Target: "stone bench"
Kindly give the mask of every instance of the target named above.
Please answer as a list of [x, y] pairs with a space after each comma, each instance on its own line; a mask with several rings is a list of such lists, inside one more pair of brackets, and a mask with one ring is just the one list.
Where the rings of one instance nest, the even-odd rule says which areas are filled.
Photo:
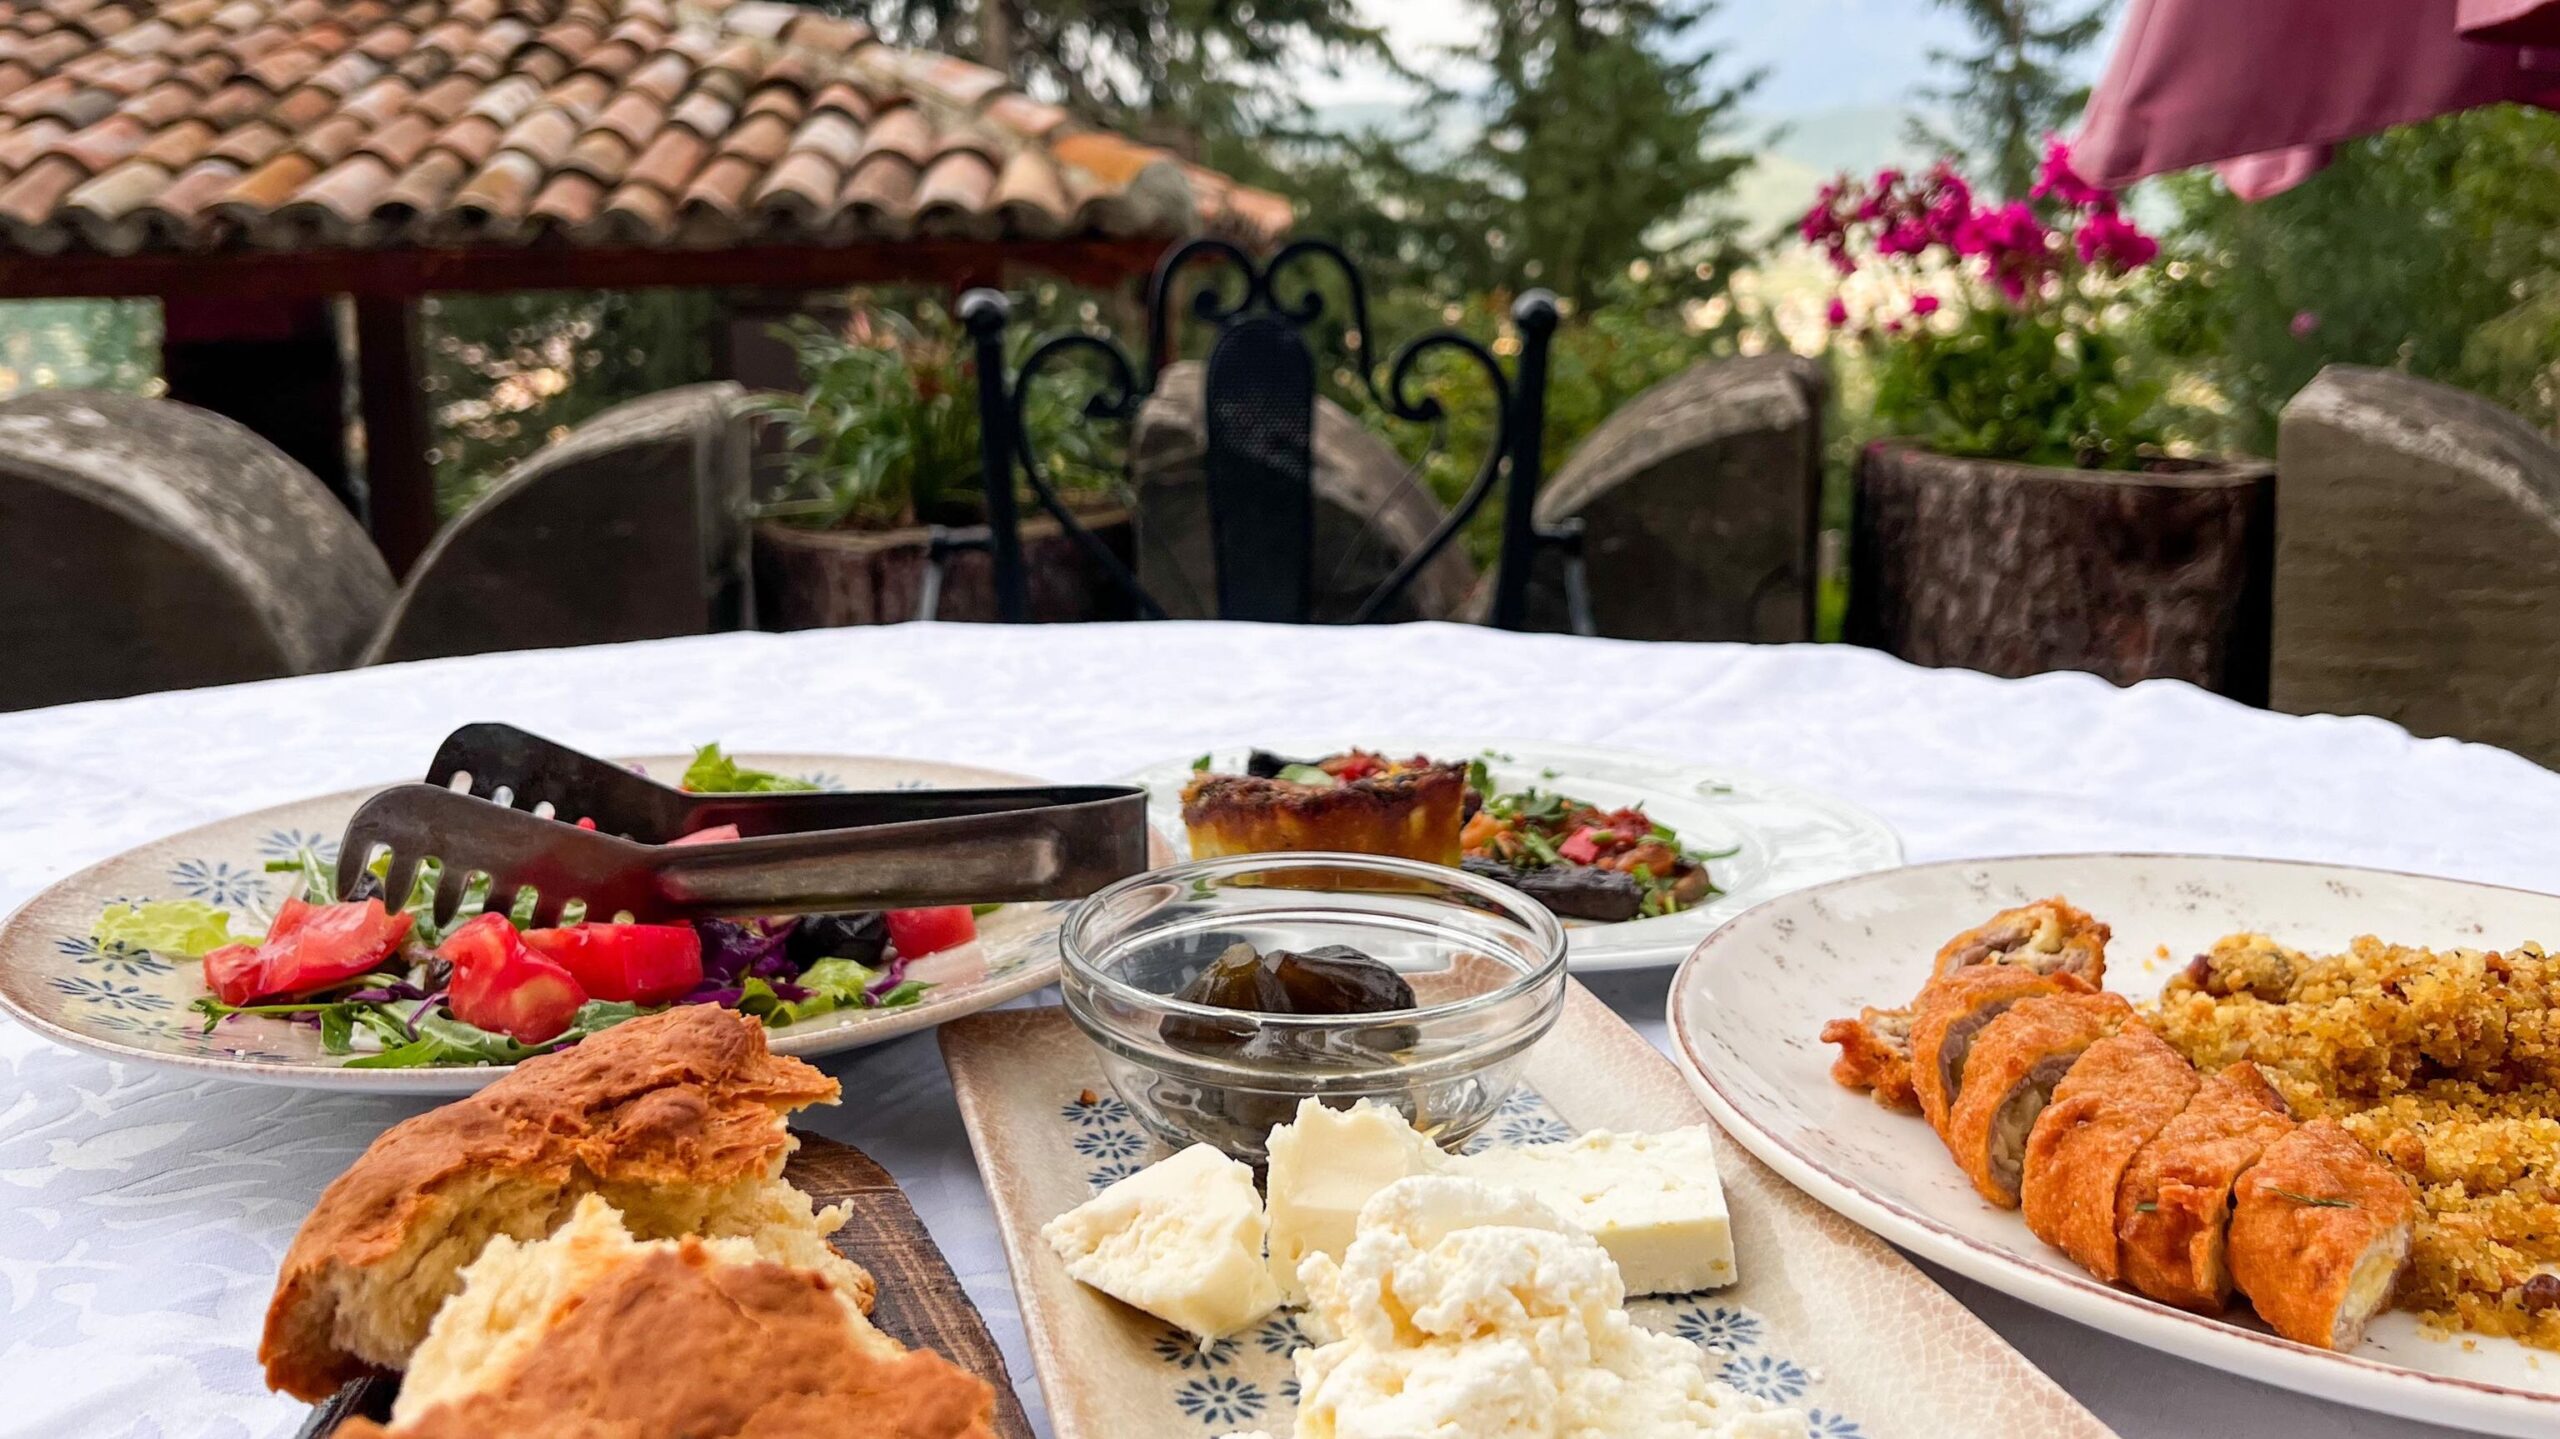
[[752, 619], [747, 552], [750, 432], [739, 386], [724, 382], [668, 389], [606, 410], [523, 462], [441, 531], [405, 582], [393, 610], [366, 653], [367, 663], [508, 650], [599, 644], [737, 629]]
[[2560, 765], [2560, 449], [2523, 419], [2471, 393], [2385, 370], [2333, 365], [2286, 406], [2280, 428], [2273, 702], [2285, 712], [2376, 713], [2423, 735], [2451, 735], [2503, 746], [2547, 765]]
[[[1319, 398], [1313, 435], [1315, 511], [1313, 618], [1319, 622], [1348, 620], [1361, 601], [1425, 540], [1447, 513], [1399, 454], [1333, 401]], [[1138, 579], [1173, 619], [1216, 616], [1216, 580], [1204, 470], [1203, 369], [1197, 361], [1169, 365], [1141, 410], [1131, 438]], [[1459, 617], [1477, 580], [1460, 536], [1434, 557], [1382, 616], [1386, 621]]]
[[[1595, 628], [1599, 636], [1667, 640], [1792, 641], [1810, 639], [1826, 378], [1820, 365], [1791, 354], [1703, 362], [1647, 389], [1595, 428], [1541, 490], [1535, 513], [1542, 528], [1580, 519]], [[1549, 553], [1533, 572], [1528, 627], [1552, 632], [1567, 629], [1560, 558]]]
[[231, 420], [175, 402], [102, 392], [58, 391], [27, 394], [0, 404], [0, 655], [0, 710], [335, 669], [353, 662], [392, 595], [392, 580], [367, 535], [320, 481], [270, 444]]

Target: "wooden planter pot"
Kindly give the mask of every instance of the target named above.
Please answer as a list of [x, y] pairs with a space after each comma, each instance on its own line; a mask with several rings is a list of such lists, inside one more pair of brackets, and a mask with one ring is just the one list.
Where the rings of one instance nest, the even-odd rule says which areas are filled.
[[2183, 679], [2250, 704], [2268, 702], [2276, 475], [2268, 463], [2248, 460], [2165, 461], [2143, 473], [2065, 469], [1939, 455], [1902, 440], [1869, 445], [1857, 462], [1846, 639], [1926, 665], [1959, 666], [2011, 677], [2062, 669], [2090, 671], [2120, 684], [2160, 677]]
[[[765, 629], [786, 630], [899, 622], [914, 619], [928, 565], [929, 530], [919, 527], [887, 531], [812, 531], [760, 522], [753, 535], [753, 561], [759, 621]], [[1044, 515], [1024, 520], [1021, 527], [1030, 620], [1056, 622], [1134, 618], [1134, 609], [1120, 589], [1055, 520]], [[947, 570], [937, 618], [955, 621], [996, 621], [992, 561], [984, 552], [955, 555]], [[1078, 510], [1078, 518], [1126, 562], [1132, 551], [1131, 523], [1125, 509]]]

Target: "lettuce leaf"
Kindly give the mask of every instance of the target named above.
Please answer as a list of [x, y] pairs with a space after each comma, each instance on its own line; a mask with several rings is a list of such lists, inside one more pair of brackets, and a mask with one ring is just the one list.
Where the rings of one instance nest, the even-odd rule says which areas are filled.
[[897, 1009], [915, 1004], [931, 986], [919, 981], [901, 981], [876, 994], [872, 989], [884, 979], [886, 971], [850, 959], [830, 958], [814, 963], [792, 983], [805, 992], [805, 998], [787, 999], [763, 977], [746, 977], [734, 1007], [761, 1020], [770, 1027], [778, 1027], [845, 1009]]
[[138, 904], [109, 904], [93, 926], [92, 939], [103, 947], [146, 951], [175, 957], [197, 958], [214, 949], [255, 938], [234, 935], [229, 928], [230, 912], [200, 900], [155, 900]]
[[819, 786], [809, 782], [772, 772], [741, 767], [728, 757], [716, 742], [701, 746], [682, 777], [681, 788], [694, 793], [764, 793], [816, 790]]

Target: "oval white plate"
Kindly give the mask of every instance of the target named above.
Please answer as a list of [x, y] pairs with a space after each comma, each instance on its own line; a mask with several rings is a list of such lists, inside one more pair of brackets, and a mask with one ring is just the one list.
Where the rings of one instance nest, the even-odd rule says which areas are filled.
[[[145, 845], [64, 878], [28, 902], [0, 930], [0, 1009], [50, 1039], [113, 1059], [256, 1083], [380, 1093], [465, 1094], [510, 1071], [509, 1065], [395, 1070], [351, 1069], [321, 1051], [317, 1030], [272, 1017], [236, 1017], [207, 1034], [190, 1004], [204, 992], [198, 965], [101, 948], [89, 937], [96, 918], [111, 900], [201, 898], [233, 909], [236, 928], [261, 929], [292, 878], [263, 872], [263, 863], [308, 844], [332, 854], [346, 820], [378, 787], [308, 799], [225, 820]], [[934, 985], [916, 1005], [893, 1010], [839, 1012], [770, 1031], [773, 1049], [807, 1058], [877, 1044], [1002, 1002], [1050, 983], [1058, 966], [1055, 933], [1073, 902], [1007, 905], [981, 919], [978, 942], [919, 960], [909, 973]], [[739, 756], [742, 764], [808, 777], [831, 788], [932, 788], [1039, 783], [999, 771], [901, 759], [765, 754]], [[633, 761], [658, 778], [673, 779], [688, 759], [661, 755]]]
[[2060, 893], [2112, 926], [2108, 986], [2138, 1001], [2153, 999], [2176, 968], [2229, 932], [2258, 929], [2284, 943], [2327, 953], [2366, 933], [2413, 945], [2501, 947], [2560, 939], [2560, 897], [2390, 872], [2267, 860], [2181, 856], [2089, 855], [1950, 862], [1911, 867], [1820, 886], [1762, 905], [1708, 937], [1675, 976], [1667, 1009], [1678, 1052], [1702, 1100], [1736, 1138], [1794, 1183], [1880, 1236], [2020, 1299], [2123, 1338], [2270, 1384], [2377, 1411], [2512, 1436], [2560, 1434], [2560, 1358], [2491, 1336], [2428, 1336], [2408, 1313], [2385, 1314], [2355, 1351], [2334, 1354], [2276, 1338], [2242, 1308], [2227, 1320], [2196, 1316], [2100, 1283], [2031, 1235], [2018, 1215], [1982, 1203], [1918, 1117], [1887, 1111], [1828, 1078], [1833, 1049], [1817, 1039], [1826, 1019], [1909, 999], [1943, 941], [2005, 907]]
[[[1262, 740], [1210, 750], [1210, 765], [1221, 773], [1241, 773], [1252, 747], [1292, 756], [1322, 755], [1356, 747], [1396, 756], [1425, 755], [1443, 761], [1484, 758], [1496, 784], [1506, 790], [1537, 786], [1605, 807], [1641, 804], [1652, 819], [1673, 829], [1693, 849], [1736, 852], [1707, 864], [1719, 894], [1677, 915], [1607, 924], [1568, 920], [1568, 968], [1579, 973], [1675, 964], [1716, 926], [1764, 900], [1804, 886], [1896, 865], [1902, 854], [1899, 838], [1882, 820], [1858, 806], [1745, 771], [1629, 752], [1549, 743], [1366, 736], [1284, 743]], [[1149, 789], [1151, 826], [1187, 857], [1187, 839], [1180, 812], [1180, 794], [1200, 757], [1193, 755], [1150, 766], [1123, 780]]]

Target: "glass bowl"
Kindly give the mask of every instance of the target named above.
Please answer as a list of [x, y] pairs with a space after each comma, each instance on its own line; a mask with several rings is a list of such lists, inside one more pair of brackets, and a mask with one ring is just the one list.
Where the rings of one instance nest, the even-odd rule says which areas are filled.
[[[1100, 1048], [1111, 1085], [1151, 1130], [1175, 1145], [1204, 1141], [1250, 1164], [1264, 1162], [1268, 1133], [1311, 1095], [1343, 1108], [1364, 1097], [1392, 1106], [1445, 1146], [1457, 1146], [1487, 1121], [1513, 1089], [1524, 1052], [1550, 1029], [1561, 1012], [1566, 982], [1564, 929], [1543, 906], [1505, 885], [1437, 865], [1368, 855], [1295, 853], [1244, 855], [1190, 862], [1123, 880], [1083, 901], [1062, 930], [1064, 1000], [1072, 1019]], [[1416, 992], [1414, 1009], [1346, 1016], [1296, 1016], [1236, 1011], [1182, 1001], [1174, 993], [1239, 940], [1263, 952], [1346, 945], [1398, 970]]]

